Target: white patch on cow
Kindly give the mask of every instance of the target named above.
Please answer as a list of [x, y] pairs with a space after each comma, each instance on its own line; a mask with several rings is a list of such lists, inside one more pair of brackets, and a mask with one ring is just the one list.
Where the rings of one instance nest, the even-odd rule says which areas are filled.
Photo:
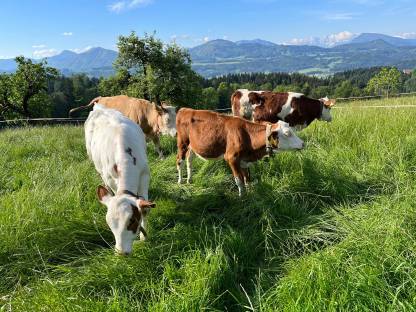
[[[103, 181], [116, 195], [112, 196], [107, 194], [100, 200], [107, 208], [106, 220], [115, 238], [117, 252], [124, 254], [131, 254], [133, 242], [139, 230], [134, 233], [127, 229], [133, 213], [131, 205], [138, 207], [137, 198], [122, 193], [123, 189], [137, 194], [147, 200], [150, 177], [150, 173], [147, 160], [145, 138], [142, 129], [135, 123], [116, 110], [104, 108], [100, 105], [95, 105], [94, 109], [89, 115], [85, 125], [85, 137], [87, 153], [94, 164]], [[117, 174], [114, 174], [114, 165], [117, 165]]]
[[201, 160], [208, 161], [223, 159], [224, 157], [224, 155], [223, 154], [217, 157], [211, 158], [207, 158], [200, 155], [193, 150], [193, 153], [201, 159]]
[[255, 108], [256, 107], [260, 105], [258, 104], [250, 105], [248, 94], [252, 92], [260, 94], [263, 91], [251, 91], [247, 89], [238, 89], [237, 91], [241, 92], [242, 94], [241, 98], [240, 99], [240, 111], [239, 113], [241, 117], [251, 119], [252, 117], [252, 113]]
[[237, 187], [238, 187], [239, 194], [240, 198], [244, 192], [244, 184], [239, 177], [234, 177]]
[[181, 184], [182, 182], [182, 169], [184, 164], [183, 160], [180, 160], [178, 166], [177, 164], [178, 178], [178, 184]]
[[160, 132], [164, 135], [168, 135], [174, 137], [176, 136], [176, 108], [172, 106], [163, 106], [164, 110], [167, 111], [162, 114], [162, 124], [160, 128]]
[[304, 95], [300, 93], [288, 92], [288, 98], [285, 104], [283, 105], [281, 110], [277, 115], [279, 118], [284, 120], [286, 117], [288, 115], [293, 112], [292, 105], [291, 107], [292, 99], [295, 98], [299, 98]]
[[304, 148], [304, 143], [296, 134], [291, 128], [288, 123], [282, 121], [278, 121], [279, 127], [276, 129], [271, 131], [273, 132], [277, 131], [278, 133], [278, 146], [277, 150], [283, 151], [284, 150], [300, 150]]

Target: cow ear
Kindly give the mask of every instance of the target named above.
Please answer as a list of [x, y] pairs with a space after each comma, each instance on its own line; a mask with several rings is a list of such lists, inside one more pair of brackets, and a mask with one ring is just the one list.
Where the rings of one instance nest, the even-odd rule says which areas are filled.
[[324, 98], [320, 100], [323, 102], [323, 103], [325, 107], [330, 108], [335, 105], [336, 101], [336, 99], [330, 99], [327, 97]]
[[156, 207], [156, 204], [150, 201], [145, 200], [145, 199], [140, 198], [137, 200], [137, 204], [139, 208], [144, 209], [148, 208], [152, 208]]
[[107, 188], [101, 185], [99, 185], [96, 192], [97, 194], [97, 196], [100, 202], [103, 204], [109, 200], [111, 196], [110, 193]]

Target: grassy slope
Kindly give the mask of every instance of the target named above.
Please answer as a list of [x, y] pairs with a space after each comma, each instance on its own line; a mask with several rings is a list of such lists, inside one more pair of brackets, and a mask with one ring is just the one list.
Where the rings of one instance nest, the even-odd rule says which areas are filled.
[[[32, 128], [0, 132], [0, 305], [18, 311], [86, 311], [134, 311], [138, 309], [151, 311], [248, 310], [276, 311], [371, 310], [416, 310], [416, 108], [374, 110], [353, 108], [334, 111], [335, 121], [330, 124], [316, 122], [300, 135], [309, 143], [304, 152], [279, 154], [273, 161], [261, 161], [252, 169], [259, 182], [240, 200], [228, 169], [223, 162], [196, 162], [194, 185], [176, 185], [175, 144], [173, 140], [163, 140], [164, 149], [170, 156], [164, 161], [156, 160], [153, 148], [149, 149], [152, 177], [150, 194], [159, 206], [151, 213], [149, 225], [150, 240], [145, 243], [137, 242], [133, 256], [126, 258], [113, 256], [113, 238], [104, 221], [105, 209], [95, 200], [95, 188], [101, 182], [85, 153], [82, 128], [70, 127]], [[398, 104], [416, 104], [416, 97], [393, 100]], [[364, 104], [390, 104], [392, 100], [368, 102]]]

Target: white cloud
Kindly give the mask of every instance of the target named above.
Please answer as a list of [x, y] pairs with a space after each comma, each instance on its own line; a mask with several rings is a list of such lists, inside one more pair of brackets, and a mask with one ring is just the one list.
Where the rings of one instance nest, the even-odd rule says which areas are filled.
[[93, 48], [92, 46], [88, 46], [84, 48], [78, 48], [70, 49], [70, 51], [74, 52], [80, 54], [78, 53], [83, 53]]
[[416, 39], [416, 32], [405, 32], [407, 33], [402, 33], [397, 35], [396, 37], [402, 38], [405, 39]]
[[347, 13], [328, 13], [323, 16], [323, 19], [328, 20], [350, 20], [354, 18], [357, 14], [358, 13], [349, 13], [345, 12]]
[[65, 36], [71, 36], [74, 34], [71, 32], [63, 32], [62, 35]]
[[42, 49], [46, 48], [46, 45], [42, 44], [38, 44], [40, 45], [32, 45], [32, 48], [37, 49]]
[[348, 31], [345, 31], [337, 33], [328, 35], [324, 37], [317, 37], [295, 38], [283, 43], [289, 45], [313, 45], [327, 47], [332, 47], [338, 44], [346, 43], [359, 35]]
[[208, 38], [207, 36], [203, 38], [203, 40], [204, 42], [208, 42], [209, 40], [209, 36]]
[[59, 54], [59, 52], [55, 49], [51, 48], [53, 49], [47, 49], [35, 50], [33, 53], [34, 58], [41, 58], [50, 57]]
[[190, 35], [186, 34], [179, 35], [175, 34], [173, 35], [169, 38], [173, 41], [185, 40], [189, 40], [191, 37]]
[[108, 10], [112, 12], [119, 13], [126, 10], [133, 9], [141, 7], [144, 7], [154, 2], [152, 1], [154, 0], [125, 0], [121, 1], [118, 1], [111, 4], [107, 6]]

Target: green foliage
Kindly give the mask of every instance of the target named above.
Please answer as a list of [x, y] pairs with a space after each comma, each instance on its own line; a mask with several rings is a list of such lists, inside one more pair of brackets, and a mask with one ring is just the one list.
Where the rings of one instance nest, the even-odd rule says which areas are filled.
[[[152, 35], [145, 34], [144, 38], [140, 38], [133, 32], [128, 36], [120, 36], [118, 41], [119, 54], [115, 64], [116, 68], [133, 73], [126, 89], [128, 95], [147, 99], [158, 103], [162, 101], [167, 101], [177, 106], [188, 106], [190, 102], [195, 102], [200, 99], [202, 90], [200, 84], [202, 79], [191, 69], [191, 61], [188, 52], [184, 49], [175, 44], [170, 44], [166, 45]], [[106, 84], [117, 82], [117, 81], [107, 79]]]
[[250, 186], [245, 197], [239, 198], [229, 169], [223, 161], [204, 162], [194, 159], [194, 183], [190, 185], [176, 185], [175, 140], [162, 138], [162, 147], [167, 158], [161, 162], [151, 143], [148, 150], [151, 178], [150, 196], [158, 205], [150, 214], [148, 226], [149, 241], [136, 243], [131, 257], [116, 257], [113, 252], [113, 237], [105, 222], [105, 209], [96, 199], [95, 188], [101, 181], [85, 152], [83, 127], [47, 127], [4, 130], [0, 134], [0, 308], [7, 311], [327, 311], [411, 311], [415, 309], [416, 277], [416, 155], [416, 111], [412, 108], [361, 110], [360, 105], [416, 105], [416, 97], [346, 103], [343, 109], [333, 111], [333, 123], [315, 122], [299, 134], [309, 145], [305, 151], [282, 153], [267, 161], [260, 161], [251, 168], [252, 176], [259, 181]]
[[202, 95], [201, 104], [196, 108], [201, 109], [216, 109], [219, 101], [219, 97], [217, 92], [213, 87], [209, 87], [202, 90]]
[[400, 86], [401, 73], [398, 69], [393, 67], [389, 68], [385, 67], [369, 81], [366, 90], [371, 94], [381, 95], [382, 94], [387, 96], [387, 97], [393, 93], [398, 91]]
[[0, 74], [0, 94], [1, 98], [0, 109], [0, 118], [6, 118], [18, 116], [29, 117], [35, 117], [47, 115], [50, 110], [50, 104], [48, 100], [47, 93], [48, 82], [59, 74], [56, 69], [46, 66], [46, 61], [35, 63], [31, 60], [20, 56], [15, 59], [17, 65], [17, 69], [15, 73], [11, 74]]
[[99, 93], [98, 88], [98, 84], [99, 80], [95, 78], [90, 78], [84, 74], [79, 74], [68, 77], [62, 76], [54, 78], [54, 80], [49, 85], [48, 92], [52, 105], [52, 110], [50, 114], [43, 115], [42, 117], [68, 117], [68, 113], [70, 109], [89, 103], [90, 100], [98, 96]]
[[416, 74], [415, 76], [405, 82], [404, 86], [405, 90], [405, 92], [416, 92]]

